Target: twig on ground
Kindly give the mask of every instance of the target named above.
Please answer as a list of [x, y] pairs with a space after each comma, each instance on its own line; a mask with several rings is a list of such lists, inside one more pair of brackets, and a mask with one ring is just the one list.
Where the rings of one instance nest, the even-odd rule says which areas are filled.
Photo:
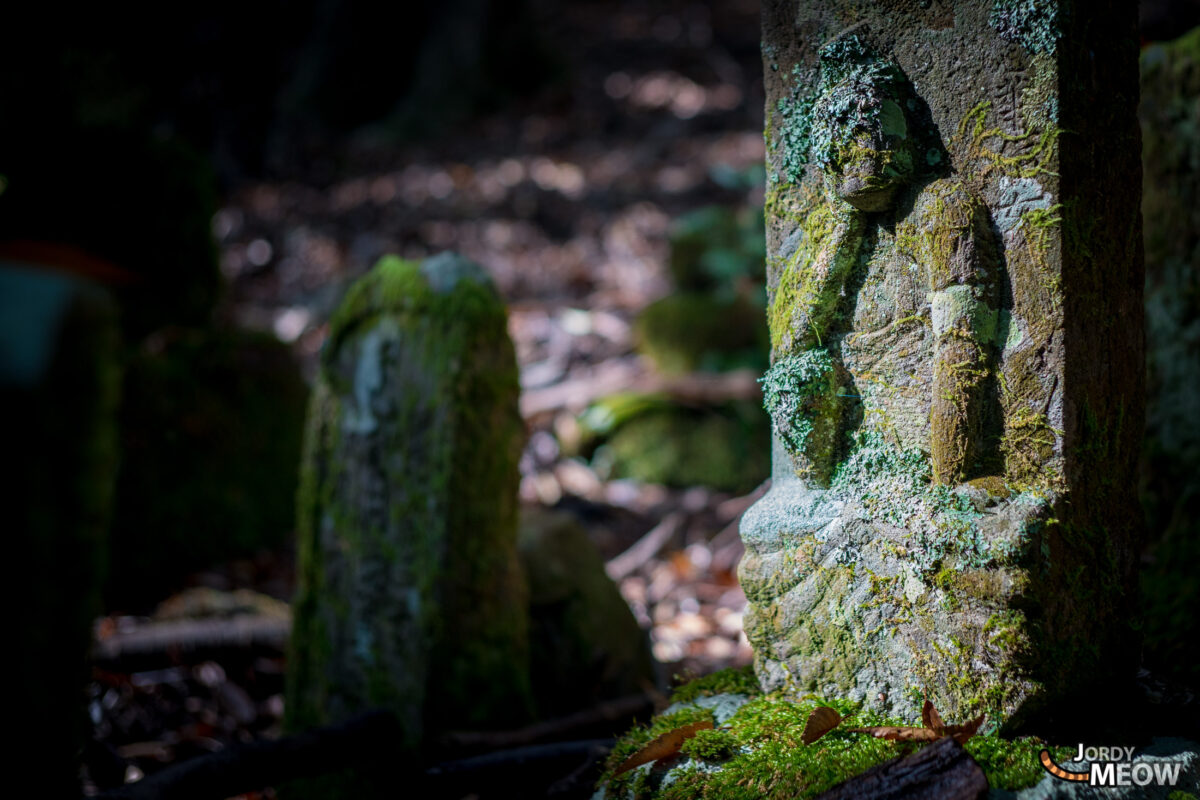
[[619, 581], [656, 556], [677, 532], [683, 523], [686, 516], [681, 512], [672, 512], [633, 545], [606, 563], [606, 572], [612, 580]]

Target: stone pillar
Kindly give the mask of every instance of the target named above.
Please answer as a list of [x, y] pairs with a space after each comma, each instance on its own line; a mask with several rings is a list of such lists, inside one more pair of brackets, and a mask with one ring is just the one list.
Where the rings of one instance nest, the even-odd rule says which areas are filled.
[[764, 4], [769, 317], [773, 364], [763, 381], [775, 432], [774, 487], [743, 519], [742, 583], [750, 603], [746, 624], [762, 685], [847, 696], [912, 718], [925, 694], [954, 719], [984, 712], [1012, 727], [1037, 714], [1047, 703], [1132, 668], [1136, 654], [1129, 627], [1138, 537], [1135, 467], [1143, 413], [1136, 8], [1129, 0], [1083, 5], [1060, 0], [816, 2], [769, 0]]
[[9, 627], [7, 649], [17, 664], [10, 709], [21, 730], [11, 757], [38, 778], [47, 795], [78, 796], [78, 754], [90, 737], [83, 690], [88, 674], [87, 656], [106, 572], [109, 517], [118, 461], [117, 420], [122, 354], [116, 307], [106, 290], [52, 266], [0, 259], [0, 410], [7, 422], [3, 448], [10, 465], [1, 493], [6, 511], [7, 607], [15, 611]]
[[333, 318], [311, 406], [298, 500], [299, 583], [289, 661], [287, 716], [290, 729], [338, 721], [369, 708], [385, 708], [398, 716], [410, 752], [430, 730], [520, 723], [529, 709], [526, 591], [516, 558], [518, 459], [525, 431], [518, 410], [517, 371], [503, 304], [481, 268], [452, 254], [443, 254], [418, 263], [387, 257], [352, 288]]

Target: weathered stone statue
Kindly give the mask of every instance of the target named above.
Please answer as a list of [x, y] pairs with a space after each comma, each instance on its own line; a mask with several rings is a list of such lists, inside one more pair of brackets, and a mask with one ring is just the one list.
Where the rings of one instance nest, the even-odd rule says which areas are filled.
[[517, 409], [517, 371], [503, 304], [483, 269], [450, 253], [415, 263], [387, 257], [353, 287], [332, 320], [321, 372], [313, 394], [298, 503], [299, 583], [289, 663], [287, 713], [292, 729], [339, 721], [367, 709], [382, 708], [395, 713], [411, 754], [429, 731], [520, 723], [530, 712], [527, 594], [517, 559], [517, 462], [525, 431]]
[[953, 485], [981, 468], [985, 385], [993, 359], [997, 320], [997, 283], [1000, 269], [985, 207], [958, 180], [929, 180], [944, 159], [935, 132], [925, 131], [913, 113], [920, 102], [898, 67], [872, 53], [852, 32], [829, 44], [821, 53], [822, 78], [812, 112], [814, 161], [823, 169], [824, 185], [813, 191], [800, 236], [779, 255], [787, 260], [773, 295], [772, 314], [781, 338], [775, 350], [781, 354], [766, 381], [774, 420], [784, 442], [811, 481], [827, 486], [847, 424], [848, 399], [866, 400], [854, 407], [884, 414], [883, 402], [874, 402], [883, 388], [891, 395], [887, 421], [871, 421], [894, 429], [904, 445], [930, 450], [935, 481]]
[[764, 5], [768, 165], [767, 214], [769, 311], [773, 365], [762, 381], [776, 436], [772, 490], [742, 519], [747, 551], [739, 573], [750, 604], [746, 624], [762, 685], [844, 696], [913, 717], [924, 694], [954, 718], [986, 711], [994, 722], [1017, 726], [1058, 698], [1130, 669], [1136, 651], [1129, 628], [1138, 525], [1133, 473], [1142, 412], [1136, 41], [1132, 3], [1117, 0], [1074, 13], [1061, 1], [811, 3], [771, 0]]

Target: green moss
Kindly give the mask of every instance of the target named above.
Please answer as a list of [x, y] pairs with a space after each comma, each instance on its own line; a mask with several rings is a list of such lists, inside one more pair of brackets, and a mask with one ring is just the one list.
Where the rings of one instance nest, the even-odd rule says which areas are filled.
[[[806, 696], [795, 701], [778, 692], [751, 699], [716, 730], [700, 732], [681, 748], [687, 760], [665, 774], [646, 767], [613, 779], [614, 767], [655, 736], [706, 716], [707, 710], [695, 708], [660, 718], [647, 727], [637, 728], [622, 738], [607, 761], [607, 769], [600, 782], [607, 798], [658, 798], [662, 800], [774, 800], [810, 798], [885, 761], [916, 752], [918, 745], [877, 739], [866, 734], [848, 732], [849, 727], [918, 724], [915, 720], [889, 718], [840, 699]], [[976, 736], [965, 747], [979, 763], [992, 787], [1012, 791], [1033, 785], [1042, 775], [1037, 753], [1046, 745], [1035, 739], [1008, 740], [993, 736]], [[805, 745], [801, 738], [811, 712], [820, 705], [830, 706], [851, 719], [812, 744]], [[1069, 757], [1069, 747], [1052, 750], [1059, 759]]]
[[[1047, 746], [1043, 741], [1033, 738], [1006, 739], [995, 736], [977, 736], [966, 742], [965, 749], [979, 764], [984, 771], [990, 787], [1010, 791], [1025, 789], [1038, 783], [1045, 775], [1039, 759], [1040, 751]], [[1072, 757], [1071, 747], [1051, 747], [1051, 753], [1058, 762]]]
[[[986, 177], [992, 170], [1011, 177], [1033, 178], [1042, 175], [1058, 176], [1051, 168], [1057, 166], [1058, 149], [1057, 142], [1064, 129], [1056, 127], [1043, 129], [1029, 128], [1020, 134], [1009, 134], [999, 127], [985, 127], [986, 119], [992, 107], [991, 101], [982, 101], [969, 110], [960, 122], [957, 131], [957, 138], [965, 148], [966, 156], [964, 164], [978, 178]], [[1016, 154], [1009, 156], [1002, 153], [1007, 150], [1017, 150]], [[977, 167], [976, 161], [984, 161], [982, 168]], [[991, 144], [996, 139], [1000, 145]]]
[[829, 352], [823, 349], [813, 349], [778, 359], [760, 380], [763, 386], [764, 405], [772, 421], [773, 430], [793, 456], [801, 459], [801, 469], [819, 482], [828, 483], [839, 439], [841, 424], [839, 388], [840, 382]]
[[908, 81], [895, 63], [878, 57], [856, 34], [836, 38], [821, 51], [821, 85], [812, 116], [813, 122], [810, 133], [811, 159], [828, 172], [840, 173], [843, 168], [861, 159], [879, 163], [880, 172], [890, 178], [905, 178], [914, 172], [914, 147], [902, 108], [912, 99]]
[[659, 371], [665, 374], [680, 374], [699, 370], [720, 371], [742, 367], [761, 369], [767, 364], [768, 334], [761, 307], [741, 297], [723, 299], [713, 294], [698, 292], [685, 292], [669, 295], [651, 304], [640, 313], [635, 324], [635, 333], [639, 350], [652, 360]]
[[766, 137], [768, 150], [780, 149], [781, 172], [772, 174], [772, 183], [795, 184], [799, 182], [809, 158], [812, 111], [815, 96], [805, 91], [806, 81], [800, 66], [796, 64], [792, 71], [793, 87], [788, 94], [777, 101], [775, 110], [778, 114], [777, 135], [773, 141], [769, 133]]
[[702, 485], [737, 492], [749, 491], [763, 481], [770, 472], [770, 444], [769, 421], [756, 403], [746, 401], [712, 409], [693, 408], [675, 404], [647, 410], [621, 425], [596, 452], [593, 461], [599, 465], [606, 463], [613, 475], [674, 486]]
[[744, 694], [752, 696], [762, 693], [752, 666], [748, 665], [740, 668], [728, 668], [688, 681], [674, 690], [670, 698], [672, 703], [689, 702], [697, 698], [721, 694]]
[[682, 754], [693, 759], [707, 761], [725, 761], [733, 755], [737, 747], [737, 740], [731, 732], [719, 729], [712, 730], [701, 730], [692, 738], [683, 743], [681, 750]]
[[859, 502], [871, 518], [908, 530], [911, 544], [906, 555], [923, 575], [933, 577], [949, 558], [956, 570], [979, 569], [999, 563], [1010, 563], [1017, 553], [990, 543], [984, 539], [978, 523], [982, 516], [966, 495], [932, 483], [930, 457], [920, 450], [899, 448], [878, 431], [866, 430], [855, 433], [850, 454], [836, 469], [831, 484], [834, 493]]
[[1043, 413], [1034, 411], [1026, 406], [1020, 406], [1006, 420], [1001, 449], [1005, 459], [1005, 472], [1012, 484], [1019, 488], [1034, 488], [1046, 486], [1048, 477], [1052, 477], [1044, 466], [1054, 454], [1057, 440], [1064, 433], [1052, 427], [1047, 416]]

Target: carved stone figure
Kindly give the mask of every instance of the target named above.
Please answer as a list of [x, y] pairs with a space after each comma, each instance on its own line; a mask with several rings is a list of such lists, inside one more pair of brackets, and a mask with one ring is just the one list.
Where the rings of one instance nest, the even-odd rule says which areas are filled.
[[744, 622], [762, 687], [849, 698], [885, 712], [916, 718], [925, 695], [944, 713], [969, 719], [979, 713], [1011, 729], [1036, 716], [1056, 699], [1130, 670], [1135, 649], [1129, 626], [1138, 523], [1133, 477], [1141, 409], [1140, 292], [1134, 9], [1125, 0], [1101, 0], [1107, 11], [1074, 16], [1061, 1], [841, 0], [837, 3], [764, 0], [763, 50], [767, 99], [767, 274], [772, 363], [762, 384], [775, 435], [771, 489], [740, 521], [746, 550], [738, 575], [749, 602]]
[[935, 481], [952, 485], [981, 473], [986, 465], [983, 435], [987, 386], [994, 358], [997, 323], [997, 281], [1000, 269], [985, 206], [958, 181], [932, 177], [943, 160], [933, 132], [924, 130], [914, 114], [921, 104], [898, 66], [876, 55], [851, 32], [822, 50], [820, 91], [813, 107], [812, 157], [824, 173], [824, 189], [813, 193], [807, 218], [774, 293], [772, 311], [792, 314], [787, 338], [776, 343], [776, 364], [766, 380], [774, 425], [804, 474], [817, 484], [827, 486], [847, 428], [859, 421], [894, 436], [904, 446], [930, 451]]

